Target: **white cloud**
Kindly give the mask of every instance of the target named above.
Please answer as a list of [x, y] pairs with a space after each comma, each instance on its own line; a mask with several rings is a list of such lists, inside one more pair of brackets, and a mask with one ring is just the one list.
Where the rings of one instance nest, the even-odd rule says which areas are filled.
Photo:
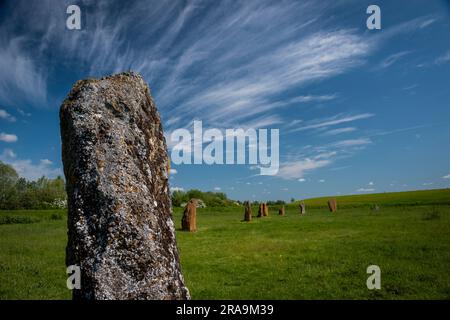
[[300, 96], [293, 98], [289, 100], [288, 101], [289, 104], [296, 103], [318, 102], [322, 102], [329, 101], [333, 100], [337, 98], [337, 95], [335, 94], [331, 95], [310, 95]]
[[374, 184], [372, 181], [368, 183], [369, 186], [373, 186]]
[[304, 158], [306, 159], [286, 163], [282, 165], [278, 172], [278, 176], [285, 179], [298, 179], [303, 177], [306, 172], [326, 166], [330, 164], [332, 160], [321, 160], [308, 158]]
[[449, 60], [450, 62], [450, 50], [446, 52], [446, 53], [439, 57], [435, 60], [435, 64], [443, 64], [448, 62]]
[[300, 182], [304, 182], [307, 180], [305, 178], [301, 178], [297, 180]]
[[355, 191], [360, 192], [372, 192], [376, 190], [373, 188], [360, 188]]
[[450, 174], [447, 175], [442, 177], [444, 179], [450, 179]]
[[324, 183], [326, 181], [323, 179], [318, 180], [319, 183]]
[[215, 192], [216, 191], [220, 191], [222, 189], [219, 187], [214, 187]]
[[438, 20], [434, 18], [429, 18], [431, 19], [428, 19], [422, 22], [419, 26], [420, 29], [424, 28], [432, 24]]
[[37, 164], [33, 163], [33, 161], [29, 159], [16, 159], [16, 156], [12, 150], [6, 149], [0, 156], [0, 160], [12, 166], [17, 172], [20, 176], [25, 178], [29, 180], [36, 180], [41, 177], [45, 176], [49, 178], [54, 178], [57, 176], [62, 176], [63, 174], [62, 169], [57, 167], [51, 167], [52, 163], [47, 159], [43, 159]]
[[356, 130], [356, 128], [352, 127], [347, 127], [343, 128], [340, 128], [327, 131], [322, 134], [328, 136], [333, 135], [338, 135], [340, 134], [352, 132]]
[[48, 166], [52, 164], [53, 162], [51, 160], [47, 159], [41, 159], [40, 162], [42, 165]]
[[172, 187], [170, 188], [171, 192], [178, 191], [184, 191], [184, 188], [180, 187]]
[[13, 134], [7, 134], [2, 132], [1, 134], [0, 132], [0, 141], [6, 142], [9, 143], [16, 142], [18, 139], [17, 135]]
[[435, 184], [432, 182], [427, 182], [422, 184], [424, 186], [429, 186]]
[[[190, 95], [193, 97], [176, 107], [181, 111], [188, 110], [192, 113], [199, 114], [207, 108], [209, 112], [206, 120], [221, 123], [230, 119], [230, 115], [233, 115], [233, 121], [255, 116], [280, 107], [288, 102], [274, 102], [271, 97], [294, 87], [318, 80], [325, 79], [344, 72], [361, 63], [360, 58], [369, 52], [371, 46], [350, 30], [342, 30], [330, 32], [320, 32], [295, 41], [290, 41], [283, 45], [277, 45], [275, 50], [269, 50], [264, 53], [259, 52], [255, 59], [229, 72], [229, 76], [218, 84], [197, 88], [200, 92]], [[289, 102], [327, 101], [335, 98], [335, 94], [324, 96], [302, 96], [295, 98]], [[241, 53], [236, 52], [236, 62], [242, 57]], [[218, 111], [210, 112], [213, 108]]]
[[0, 156], [0, 159], [11, 159], [16, 157], [17, 156], [12, 149], [8, 149], [8, 147], [6, 150], [5, 148]]
[[315, 129], [331, 126], [354, 121], [369, 118], [375, 115], [371, 113], [362, 113], [364, 114], [352, 115], [345, 115], [339, 114], [334, 116], [330, 118], [324, 119], [313, 120], [308, 123], [304, 126], [291, 130], [291, 132], [304, 131], [302, 130]]
[[411, 51], [403, 51], [391, 55], [384, 59], [379, 65], [380, 68], [386, 68], [394, 64], [400, 60], [402, 58], [407, 55], [411, 53]]
[[172, 168], [170, 170], [170, 174], [174, 175], [178, 173], [178, 171], [176, 169]]
[[370, 144], [372, 143], [370, 139], [368, 138], [360, 138], [358, 139], [352, 139], [339, 141], [332, 144], [336, 148], [361, 146], [365, 145]]
[[0, 74], [0, 101], [9, 104], [17, 104], [25, 101], [31, 104], [45, 104], [47, 92], [46, 81], [46, 76], [43, 68], [39, 67], [27, 47], [28, 46], [27, 39], [23, 37], [11, 38], [6, 41], [5, 37], [0, 37], [0, 68], [2, 71]]
[[6, 120], [10, 122], [15, 122], [16, 120], [17, 119], [6, 111], [7, 110], [0, 109], [0, 119], [2, 119]]

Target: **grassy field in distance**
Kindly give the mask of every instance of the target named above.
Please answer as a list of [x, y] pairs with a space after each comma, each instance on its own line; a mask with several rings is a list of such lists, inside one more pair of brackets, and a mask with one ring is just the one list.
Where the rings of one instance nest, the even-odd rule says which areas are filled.
[[[307, 200], [307, 215], [299, 215], [296, 203], [286, 206], [286, 217], [277, 216], [278, 206], [270, 207], [270, 217], [256, 218], [257, 208], [253, 207], [253, 222], [247, 223], [242, 221], [244, 212], [243, 207], [209, 208], [199, 209], [197, 213], [198, 232], [194, 233], [180, 232], [182, 208], [175, 208], [174, 217], [183, 273], [193, 299], [450, 299], [450, 207], [445, 201], [450, 198], [449, 189], [405, 193], [338, 197], [339, 212], [331, 215], [325, 207], [327, 198]], [[0, 211], [0, 299], [69, 299], [71, 295], [66, 286], [65, 262], [66, 226], [66, 212], [59, 210], [49, 211]], [[373, 263], [381, 268], [381, 290], [368, 290], [366, 286], [366, 268]], [[382, 208], [376, 212], [368, 208], [376, 202]]]
[[[338, 207], [353, 207], [370, 206], [376, 204], [384, 206], [395, 206], [418, 205], [435, 205], [439, 204], [444, 205], [450, 205], [450, 189], [434, 189], [432, 190], [427, 190], [407, 191], [401, 192], [381, 193], [367, 194], [349, 195], [330, 197], [323, 197], [307, 199], [304, 201], [307, 207], [327, 207], [327, 200], [334, 197], [338, 202]], [[294, 203], [298, 206], [298, 200]]]

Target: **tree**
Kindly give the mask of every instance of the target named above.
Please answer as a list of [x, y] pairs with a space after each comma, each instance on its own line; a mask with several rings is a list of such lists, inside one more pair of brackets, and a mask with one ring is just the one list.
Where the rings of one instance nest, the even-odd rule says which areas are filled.
[[15, 203], [16, 196], [16, 192], [15, 185], [19, 177], [15, 169], [11, 166], [0, 161], [0, 208], [6, 209], [13, 200]]

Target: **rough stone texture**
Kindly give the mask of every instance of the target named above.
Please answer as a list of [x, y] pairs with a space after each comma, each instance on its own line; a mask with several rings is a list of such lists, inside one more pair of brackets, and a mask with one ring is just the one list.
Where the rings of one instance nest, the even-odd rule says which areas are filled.
[[279, 210], [279, 215], [284, 216], [285, 214], [285, 208], [283, 205]]
[[252, 219], [252, 210], [251, 205], [249, 201], [247, 201], [244, 206], [245, 210], [244, 217], [244, 221], [251, 221]]
[[104, 78], [78, 81], [60, 108], [60, 119], [62, 143], [62, 157], [67, 184], [68, 202], [68, 243], [66, 253], [66, 265], [78, 265], [81, 270], [81, 289], [73, 291], [73, 299], [189, 299], [189, 292], [185, 286], [180, 267], [172, 216], [168, 182], [169, 161], [160, 118], [145, 81], [138, 75], [131, 73], [123, 73]]
[[196, 225], [196, 216], [197, 200], [195, 199], [191, 199], [186, 205], [184, 211], [182, 219], [182, 230], [185, 231], [194, 232], [197, 230]]
[[300, 202], [299, 207], [300, 211], [300, 215], [301, 213], [302, 215], [306, 213], [306, 206], [304, 202], [302, 202], [304, 201]]
[[257, 218], [258, 217], [263, 217], [264, 213], [264, 204], [260, 203], [259, 205]]
[[337, 203], [336, 199], [329, 199], [328, 201], [328, 205], [330, 212], [337, 212]]

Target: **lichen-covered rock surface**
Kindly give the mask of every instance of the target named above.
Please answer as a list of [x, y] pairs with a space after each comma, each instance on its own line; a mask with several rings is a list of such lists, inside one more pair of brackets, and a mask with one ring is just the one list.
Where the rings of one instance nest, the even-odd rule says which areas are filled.
[[168, 180], [169, 162], [165, 141], [159, 115], [152, 99], [147, 85], [141, 76], [133, 73], [123, 73], [99, 79], [77, 81], [60, 109], [60, 118], [62, 145], [62, 155], [67, 186], [69, 213], [68, 218], [68, 242], [66, 256], [66, 265], [78, 265], [81, 269], [81, 289], [73, 291], [73, 299], [189, 299], [189, 292], [185, 286], [180, 266], [171, 209]]

